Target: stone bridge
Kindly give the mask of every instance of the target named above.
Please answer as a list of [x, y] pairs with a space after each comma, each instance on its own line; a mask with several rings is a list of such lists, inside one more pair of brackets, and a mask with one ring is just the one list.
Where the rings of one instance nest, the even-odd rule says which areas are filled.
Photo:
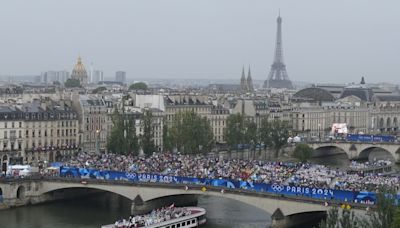
[[269, 214], [273, 214], [279, 207], [284, 216], [302, 213], [327, 211], [328, 207], [324, 206], [324, 201], [320, 200], [302, 197], [291, 197], [278, 195], [267, 193], [261, 193], [250, 191], [235, 189], [225, 189], [222, 192], [220, 187], [202, 186], [188, 186], [172, 184], [150, 183], [133, 183], [133, 182], [85, 179], [47, 178], [34, 179], [6, 180], [0, 181], [0, 188], [3, 204], [11, 207], [29, 204], [35, 204], [56, 199], [57, 193], [77, 189], [91, 189], [109, 192], [117, 194], [127, 198], [135, 202], [138, 196], [146, 202], [165, 197], [173, 196], [192, 195], [202, 195], [219, 197], [223, 197], [245, 203], [259, 208]]
[[[328, 142], [326, 143], [309, 143], [308, 145], [312, 147], [316, 152], [323, 149], [336, 148], [340, 150], [344, 153], [346, 153], [349, 159], [368, 158], [369, 154], [375, 149], [379, 149], [384, 151], [391, 155], [396, 162], [400, 162], [400, 144], [396, 143], [370, 143], [348, 142]], [[322, 156], [324, 155], [318, 152], [318, 156]]]

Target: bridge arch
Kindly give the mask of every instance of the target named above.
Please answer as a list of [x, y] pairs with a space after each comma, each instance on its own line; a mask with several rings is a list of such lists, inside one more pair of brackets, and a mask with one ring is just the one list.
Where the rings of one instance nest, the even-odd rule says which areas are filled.
[[41, 193], [44, 195], [56, 195], [62, 192], [68, 191], [75, 192], [82, 190], [96, 190], [100, 191], [114, 194], [130, 200], [131, 200], [135, 199], [133, 198], [129, 195], [122, 193], [118, 191], [114, 191], [110, 189], [106, 189], [99, 185], [97, 186], [93, 185], [89, 186], [81, 185], [83, 186], [72, 186], [56, 188], [47, 190]]
[[20, 200], [24, 199], [25, 197], [26, 191], [24, 186], [22, 185], [18, 187], [16, 193], [16, 198]]
[[314, 147], [314, 151], [312, 157], [320, 157], [331, 156], [335, 155], [344, 154], [349, 158], [349, 155], [345, 148], [342, 148], [341, 146], [333, 144], [329, 144], [331, 145], [323, 145]]
[[379, 153], [376, 156], [377, 159], [380, 160], [378, 159], [390, 158], [390, 160], [395, 161], [395, 156], [391, 152], [384, 148], [377, 146], [370, 146], [360, 151], [359, 155], [359, 159], [365, 159], [370, 160], [370, 154], [375, 152]]

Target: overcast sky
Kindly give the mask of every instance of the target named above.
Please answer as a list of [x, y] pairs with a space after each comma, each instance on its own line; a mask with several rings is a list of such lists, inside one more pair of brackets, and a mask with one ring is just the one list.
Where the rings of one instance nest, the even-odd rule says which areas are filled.
[[125, 70], [130, 79], [157, 78], [167, 78], [226, 79], [239, 80], [242, 66], [251, 65], [254, 79], [266, 79], [273, 59], [276, 31], [276, 18], [280, 9], [283, 20], [283, 38], [284, 56], [290, 80], [297, 81], [343, 83], [360, 81], [361, 76], [365, 76], [367, 82], [384, 82], [400, 83], [400, 0], [375, 1], [361, 0], [338, 0], [332, 1], [310, 0], [292, 0], [282, 1], [260, 0], [48, 0], [14, 0], [0, 2], [0, 75], [32, 75], [48, 70], [66, 70], [71, 71], [80, 53], [87, 69], [92, 61], [95, 68], [103, 70], [106, 77], [112, 77], [117, 70]]

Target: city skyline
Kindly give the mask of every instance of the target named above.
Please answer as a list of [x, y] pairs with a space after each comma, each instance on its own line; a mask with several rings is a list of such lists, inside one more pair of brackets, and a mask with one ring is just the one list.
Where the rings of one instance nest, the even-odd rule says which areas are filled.
[[[121, 69], [127, 72], [127, 81], [138, 78], [167, 79], [172, 78], [238, 80], [243, 65], [251, 67], [253, 80], [266, 80], [274, 54], [276, 19], [279, 9], [284, 20], [283, 31], [286, 64], [292, 81], [331, 83], [345, 83], [358, 82], [361, 76], [365, 76], [368, 82], [375, 83], [379, 82], [400, 83], [396, 76], [400, 74], [400, 67], [396, 63], [400, 34], [396, 24], [399, 18], [395, 11], [398, 3], [391, 1], [386, 4], [372, 3], [364, 5], [362, 1], [323, 3], [316, 1], [289, 2], [269, 1], [255, 1], [251, 3], [243, 1], [222, 1], [218, 2], [206, 1], [192, 3], [176, 0], [172, 0], [167, 3], [158, 1], [142, 2], [121, 1], [117, 2], [93, 1], [78, 2], [74, 1], [63, 1], [55, 3], [44, 0], [33, 3], [18, 1], [7, 3], [0, 10], [0, 25], [3, 29], [2, 43], [5, 44], [0, 55], [1, 68], [0, 75], [31, 75], [50, 70], [63, 70], [72, 71], [77, 56], [81, 55], [84, 64], [88, 68], [93, 61], [95, 69], [103, 69], [105, 78], [109, 78]], [[72, 12], [70, 14], [60, 14], [60, 10]]]

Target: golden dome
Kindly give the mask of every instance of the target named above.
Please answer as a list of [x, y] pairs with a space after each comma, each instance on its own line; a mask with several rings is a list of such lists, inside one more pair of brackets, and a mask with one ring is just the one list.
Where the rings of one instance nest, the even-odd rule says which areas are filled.
[[86, 70], [83, 64], [82, 63], [81, 57], [78, 57], [78, 59], [77, 63], [74, 68], [73, 71], [74, 73], [74, 71], [77, 72], [85, 72], [86, 74]]
[[77, 63], [74, 67], [71, 76], [74, 79], [78, 79], [81, 83], [86, 83], [87, 81], [88, 75], [87, 77], [87, 72], [84, 65], [83, 64], [80, 56], [79, 55], [77, 62]]

